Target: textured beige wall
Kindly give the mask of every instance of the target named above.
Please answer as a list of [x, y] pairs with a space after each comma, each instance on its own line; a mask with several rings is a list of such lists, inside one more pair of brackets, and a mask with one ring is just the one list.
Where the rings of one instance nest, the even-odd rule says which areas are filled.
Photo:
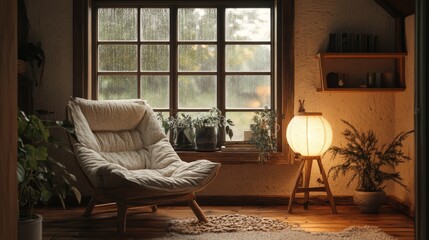
[[56, 112], [56, 119], [65, 119], [65, 107], [69, 98], [72, 94], [73, 46], [72, 15], [72, 0], [26, 0], [28, 16], [30, 24], [29, 33], [29, 41], [40, 41], [45, 52], [46, 60], [42, 84], [34, 89], [34, 109], [44, 109]]
[[[380, 142], [386, 142], [392, 138], [399, 129], [412, 129], [412, 121], [397, 127], [396, 121], [401, 121], [398, 111], [412, 107], [412, 93], [408, 90], [404, 93], [367, 93], [363, 92], [349, 93], [320, 93], [315, 90], [320, 87], [319, 70], [318, 63], [315, 57], [316, 53], [325, 51], [328, 41], [328, 33], [343, 31], [370, 33], [379, 35], [380, 51], [388, 51], [393, 49], [394, 23], [392, 18], [372, 0], [363, 0], [359, 1], [349, 0], [297, 0], [295, 6], [295, 103], [300, 99], [305, 99], [307, 111], [321, 111], [331, 124], [334, 132], [333, 145], [342, 143], [340, 132], [344, 129], [339, 119], [346, 119], [361, 129], [372, 129], [380, 135]], [[35, 109], [42, 108], [57, 112], [57, 118], [62, 120], [65, 105], [72, 90], [72, 0], [33, 0], [28, 2], [29, 14], [32, 28], [31, 33], [32, 39], [42, 41], [47, 57], [44, 81], [44, 85], [36, 90], [35, 97]], [[297, 165], [224, 165], [215, 181], [205, 190], [200, 194], [209, 195], [288, 195], [292, 186], [291, 180], [296, 173]], [[334, 195], [352, 195], [355, 184], [346, 189], [346, 178], [342, 178], [336, 181], [330, 181]], [[409, 165], [402, 170], [407, 171], [404, 176], [414, 177]], [[392, 186], [388, 193], [403, 195], [401, 191]], [[339, 161], [331, 162], [326, 157], [324, 161], [326, 169]], [[412, 80], [410, 73], [406, 75], [411, 77], [406, 81], [409, 88]], [[407, 59], [407, 68], [409, 72], [413, 70]], [[312, 172], [318, 174], [318, 169], [314, 168]], [[396, 103], [401, 101], [401, 107]], [[64, 157], [66, 162], [70, 158]], [[409, 149], [413, 149], [412, 143]]]
[[[341, 119], [347, 120], [359, 129], [366, 131], [371, 129], [377, 133], [381, 143], [389, 141], [394, 136], [395, 120], [395, 93], [385, 92], [345, 92], [341, 93], [331, 92], [316, 92], [316, 88], [320, 88], [319, 66], [314, 56], [316, 52], [325, 52], [328, 41], [327, 37], [329, 33], [346, 31], [376, 34], [379, 38], [380, 51], [392, 51], [394, 47], [392, 39], [394, 35], [394, 20], [380, 7], [373, 1], [369, 0], [361, 1], [341, 1], [337, 0], [325, 1], [295, 1], [296, 7], [295, 14], [296, 18], [295, 47], [295, 103], [299, 99], [306, 99], [306, 111], [321, 111], [333, 128], [333, 145], [339, 145], [345, 143], [341, 134], [345, 126], [341, 123]], [[330, 180], [331, 187], [335, 195], [352, 195], [356, 185], [355, 181], [347, 188], [349, 176], [342, 176], [335, 180]], [[342, 161], [339, 157], [334, 161], [329, 161], [329, 155], [324, 157], [325, 170]], [[318, 172], [315, 165], [312, 173]]]

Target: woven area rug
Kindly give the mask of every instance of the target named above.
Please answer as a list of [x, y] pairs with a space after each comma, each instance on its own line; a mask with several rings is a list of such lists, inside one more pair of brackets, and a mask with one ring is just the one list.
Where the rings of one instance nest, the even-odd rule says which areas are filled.
[[356, 227], [350, 227], [340, 232], [307, 232], [295, 226], [292, 226], [283, 221], [267, 218], [234, 214], [224, 214], [226, 215], [206, 216], [210, 223], [203, 223], [199, 222], [194, 218], [175, 220], [171, 220], [168, 230], [168, 235], [161, 239], [174, 239], [205, 240], [216, 240], [220, 239], [229, 240], [245, 240], [249, 239], [280, 240], [286, 239], [289, 240], [342, 240], [346, 239], [365, 240], [394, 240], [395, 238], [383, 232], [380, 228], [372, 226]]

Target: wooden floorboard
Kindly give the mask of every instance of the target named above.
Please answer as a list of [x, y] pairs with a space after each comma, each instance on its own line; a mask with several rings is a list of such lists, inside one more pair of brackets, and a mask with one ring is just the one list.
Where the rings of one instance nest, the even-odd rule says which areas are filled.
[[[128, 209], [127, 222], [127, 232], [122, 235], [116, 233], [116, 206], [108, 206], [96, 207], [93, 214], [89, 217], [82, 217], [83, 208], [75, 208], [66, 210], [53, 208], [38, 209], [37, 212], [43, 215], [43, 240], [91, 239], [148, 239], [167, 235], [168, 220], [195, 217], [189, 207], [183, 206], [160, 206], [156, 213], [152, 213], [150, 207], [136, 207]], [[311, 206], [306, 210], [299, 206], [294, 206], [292, 215], [287, 213], [287, 206], [201, 206], [206, 215], [235, 214], [241, 214], [273, 218], [284, 221], [294, 226], [298, 226], [307, 231], [316, 232], [316, 231], [337, 232], [351, 226], [377, 226], [387, 233], [401, 240], [409, 240], [414, 239], [414, 219], [396, 211], [388, 205], [382, 207], [378, 214], [361, 214], [356, 206], [337, 206], [338, 213], [333, 215], [329, 206]]]

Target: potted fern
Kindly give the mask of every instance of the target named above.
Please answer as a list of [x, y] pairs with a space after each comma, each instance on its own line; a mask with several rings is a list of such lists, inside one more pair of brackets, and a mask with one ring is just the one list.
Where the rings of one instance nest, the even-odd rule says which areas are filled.
[[409, 191], [409, 187], [404, 184], [399, 172], [394, 169], [400, 164], [411, 159], [402, 150], [403, 146], [403, 142], [413, 131], [400, 132], [389, 144], [383, 144], [380, 148], [378, 145], [378, 139], [376, 135], [373, 131], [363, 132], [358, 131], [354, 126], [345, 120], [341, 120], [347, 127], [342, 133], [347, 142], [347, 145], [334, 146], [330, 147], [327, 152], [331, 153], [331, 161], [339, 155], [344, 161], [343, 163], [333, 166], [329, 169], [329, 174], [333, 173], [334, 181], [340, 174], [344, 175], [349, 172], [352, 174], [347, 186], [357, 179], [357, 188], [353, 197], [355, 203], [360, 208], [361, 212], [368, 213], [373, 213], [378, 212], [379, 207], [385, 202], [386, 194], [383, 189], [387, 186], [383, 185], [387, 181], [394, 181]]
[[18, 116], [18, 153], [17, 166], [19, 217], [18, 228], [18, 239], [42, 239], [42, 216], [34, 214], [34, 207], [40, 203], [46, 203], [53, 196], [57, 194], [64, 208], [64, 200], [68, 192], [72, 191], [80, 203], [80, 193], [75, 187], [71, 186], [70, 181], [76, 181], [75, 177], [67, 171], [63, 165], [48, 155], [48, 147], [56, 145], [49, 133], [48, 127], [35, 115], [27, 115], [21, 111]]

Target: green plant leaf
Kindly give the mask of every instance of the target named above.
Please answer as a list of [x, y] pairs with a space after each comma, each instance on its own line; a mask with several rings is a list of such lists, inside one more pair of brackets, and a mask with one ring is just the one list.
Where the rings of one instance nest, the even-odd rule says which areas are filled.
[[79, 204], [80, 202], [81, 204], [81, 195], [80, 191], [76, 188], [72, 186], [71, 189], [71, 190], [74, 194]]
[[77, 180], [75, 176], [76, 175], [74, 175], [70, 173], [66, 170], [64, 170], [66, 176], [71, 179], [71, 180], [76, 182]]
[[[17, 169], [18, 191], [18, 200], [20, 208], [19, 212], [26, 215], [26, 217], [31, 216], [35, 204], [42, 201], [46, 201], [54, 195], [65, 196], [66, 192], [70, 191], [70, 185], [68, 181], [65, 177], [75, 180], [74, 176], [66, 172], [64, 166], [48, 155], [48, 147], [53, 147], [57, 148], [61, 146], [56, 143], [54, 138], [49, 133], [49, 126], [53, 126], [51, 122], [43, 122], [37, 116], [33, 115], [26, 116], [24, 112], [18, 113], [18, 158]], [[61, 125], [65, 126], [64, 122], [56, 122]], [[54, 170], [63, 170], [58, 172], [58, 177]]]
[[18, 161], [17, 168], [17, 179], [19, 183], [23, 182], [25, 179], [25, 170], [21, 163], [19, 162]]
[[41, 201], [45, 202], [49, 201], [49, 199], [53, 196], [52, 192], [48, 190], [44, 187], [42, 187], [41, 190]]
[[39, 147], [34, 150], [36, 150], [35, 155], [35, 159], [38, 160], [47, 160], [48, 158], [48, 151], [47, 147]]
[[183, 131], [187, 139], [192, 143], [194, 140], [193, 135], [190, 128], [185, 128], [184, 131]]

